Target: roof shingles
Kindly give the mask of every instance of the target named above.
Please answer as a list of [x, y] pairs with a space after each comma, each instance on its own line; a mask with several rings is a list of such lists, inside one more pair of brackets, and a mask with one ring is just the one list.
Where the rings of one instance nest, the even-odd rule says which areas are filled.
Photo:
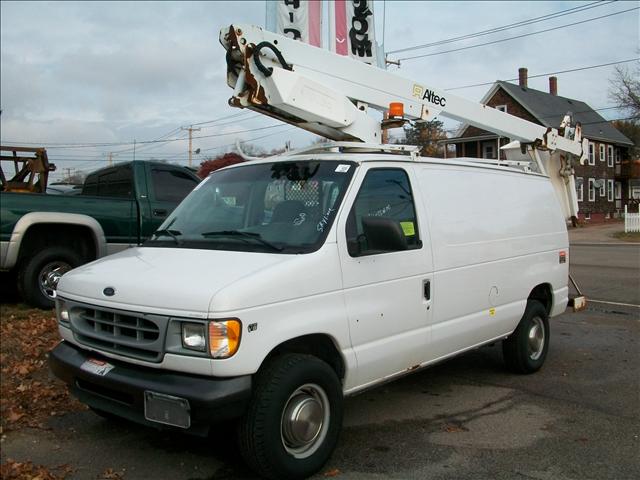
[[491, 90], [497, 91], [496, 87], [500, 87], [537, 118], [540, 123], [548, 127], [558, 128], [567, 112], [572, 112], [574, 122], [582, 123], [583, 136], [592, 140], [627, 146], [633, 146], [633, 142], [615, 128], [611, 124], [585, 103], [580, 101], [517, 85], [498, 80]]

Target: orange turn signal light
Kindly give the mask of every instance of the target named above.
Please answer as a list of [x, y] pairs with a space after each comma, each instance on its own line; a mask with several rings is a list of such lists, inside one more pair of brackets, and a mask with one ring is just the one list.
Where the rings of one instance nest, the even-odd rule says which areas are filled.
[[239, 346], [241, 334], [241, 324], [239, 320], [235, 319], [212, 321], [209, 324], [209, 343], [210, 353], [213, 358], [228, 358], [235, 354]]
[[393, 118], [397, 117], [401, 118], [404, 116], [403, 107], [403, 103], [399, 102], [391, 102], [389, 105], [389, 118]]

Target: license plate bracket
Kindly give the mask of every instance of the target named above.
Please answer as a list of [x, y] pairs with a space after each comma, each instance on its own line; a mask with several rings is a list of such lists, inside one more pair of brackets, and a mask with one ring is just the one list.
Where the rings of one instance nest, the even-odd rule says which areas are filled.
[[190, 407], [188, 400], [183, 398], [150, 391], [144, 391], [144, 404], [145, 418], [150, 421], [163, 424], [177, 427], [187, 429], [191, 426]]

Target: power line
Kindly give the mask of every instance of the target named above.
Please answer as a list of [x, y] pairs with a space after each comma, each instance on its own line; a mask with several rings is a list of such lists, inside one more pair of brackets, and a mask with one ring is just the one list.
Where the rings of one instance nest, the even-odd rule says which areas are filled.
[[[54, 154], [49, 155], [49, 158], [57, 162], [61, 161], [78, 162], [90, 164], [93, 163], [104, 162], [108, 159], [100, 158], [95, 158], [92, 160], [88, 160], [85, 156], [77, 155], [83, 157], [83, 158], [74, 157], [70, 158], [65, 157], [61, 158], [53, 157], [57, 155], [65, 155], [63, 154]], [[254, 142], [265, 138], [291, 131], [297, 129], [297, 127], [290, 127], [286, 129], [239, 142], [241, 143]], [[163, 154], [166, 156], [165, 160], [178, 161], [188, 162], [188, 158], [182, 154], [170, 155], [172, 154]], [[235, 146], [236, 142], [200, 150], [202, 152], [222, 149]], [[146, 160], [152, 160], [158, 156], [153, 155], [143, 158]], [[127, 160], [119, 160], [122, 161], [129, 161]]]
[[[150, 141], [132, 142], [87, 142], [83, 143], [63, 142], [22, 142], [9, 140], [2, 143], [19, 143], [25, 145], [48, 145], [48, 148], [63, 148], [63, 146], [76, 147], [82, 146], [91, 147], [113, 146], [122, 145], [144, 144], [163, 143], [162, 140], [172, 134], [181, 130], [181, 126], [175, 128], [155, 139]], [[230, 115], [207, 121], [191, 124], [198, 125], [210, 124], [250, 113], [249, 111], [245, 111], [236, 114]], [[221, 126], [251, 119], [257, 117], [257, 114], [250, 117], [222, 124], [214, 126]], [[132, 147], [118, 151], [111, 152], [115, 154], [126, 152], [133, 151]], [[186, 140], [186, 136], [183, 138], [178, 138], [167, 140], [167, 142]], [[137, 147], [137, 152], [141, 149]]]
[[[262, 117], [264, 115], [257, 113], [254, 114], [254, 115], [241, 119], [223, 123], [213, 125], [209, 125], [201, 127], [201, 129], [216, 128], [232, 124], [235, 124], [240, 121], [245, 121], [253, 119], [258, 117]], [[194, 124], [192, 125], [196, 125], [198, 124]]]
[[241, 112], [231, 115], [212, 120], [196, 123], [191, 124], [195, 126], [196, 126], [208, 124], [217, 122], [219, 121], [237, 117], [251, 112], [248, 111], [243, 111], [245, 112]]
[[[631, 59], [601, 64], [564, 70], [533, 75], [528, 75], [528, 79], [542, 77], [546, 76], [573, 72], [586, 70], [620, 64], [627, 63], [640, 60], [640, 58]], [[446, 88], [443, 90], [449, 91], [470, 88], [474, 87], [491, 85], [495, 83], [495, 81], [490, 82], [486, 82], [475, 84]], [[503, 81], [511, 81], [518, 80], [518, 77], [505, 80]]]
[[[161, 143], [167, 143], [188, 140], [188, 138], [171, 138], [173, 139], [159, 140], [154, 140], [127, 142], [95, 143], [87, 143], [83, 144], [71, 143], [52, 143], [40, 142], [36, 143], [32, 142], [26, 142], [14, 140], [6, 140], [5, 143], [9, 143], [25, 145], [44, 145], [48, 149], [68, 149], [96, 147], [122, 146], [129, 145], [143, 145]], [[285, 126], [285, 122], [280, 124], [237, 131], [197, 136], [194, 136], [193, 139], [200, 138], [209, 138], [225, 136], [264, 130]]]
[[558, 26], [546, 29], [505, 38], [473, 45], [442, 51], [408, 57], [400, 58], [399, 61], [403, 61], [429, 57], [476, 48], [483, 46], [491, 45], [504, 42], [548, 32], [557, 30], [568, 27], [587, 23], [640, 9], [639, 7], [632, 8], [584, 20]]
[[485, 30], [473, 33], [450, 38], [438, 41], [395, 50], [386, 52], [390, 54], [398, 53], [436, 46], [440, 45], [483, 36], [518, 27], [525, 26], [553, 19], [606, 5], [612, 3], [616, 0], [606, 2], [598, 1], [585, 5], [572, 8], [517, 22], [506, 25]]
[[[282, 131], [267, 134], [262, 136], [247, 140], [238, 142], [243, 143], [252, 142], [276, 135], [284, 133], [299, 128], [297, 127], [291, 127]], [[201, 150], [201, 152], [214, 150], [218, 150], [224, 148], [235, 146], [235, 143], [228, 144], [216, 147], [213, 147]]]

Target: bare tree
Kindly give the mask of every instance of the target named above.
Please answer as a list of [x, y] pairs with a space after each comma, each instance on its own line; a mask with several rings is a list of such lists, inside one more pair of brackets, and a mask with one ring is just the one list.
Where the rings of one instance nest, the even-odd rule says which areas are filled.
[[626, 112], [637, 123], [640, 118], [640, 61], [634, 68], [630, 69], [619, 65], [615, 67], [614, 77], [610, 80], [609, 97], [618, 107]]

